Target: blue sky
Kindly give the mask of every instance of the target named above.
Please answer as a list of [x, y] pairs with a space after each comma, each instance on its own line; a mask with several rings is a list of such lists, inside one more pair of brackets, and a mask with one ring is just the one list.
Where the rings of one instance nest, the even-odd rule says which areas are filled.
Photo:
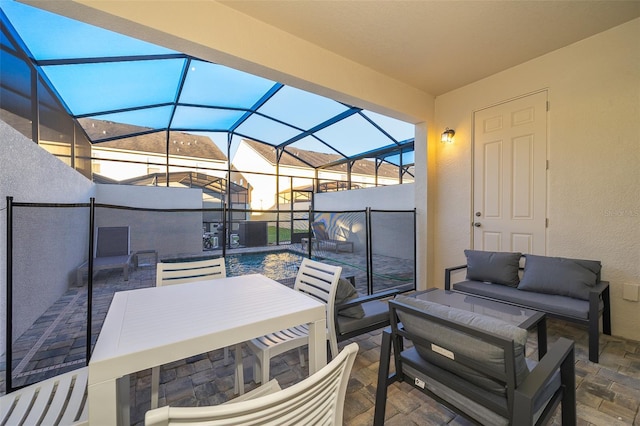
[[[293, 138], [295, 148], [350, 156], [415, 138], [413, 125], [323, 97], [221, 65], [198, 60], [168, 49], [8, 0], [0, 0], [0, 6], [34, 58], [42, 64], [40, 68], [74, 116], [106, 120], [153, 129], [170, 129], [209, 135], [226, 154], [227, 132], [234, 130], [238, 135], [276, 146]], [[114, 60], [109, 58], [127, 59], [127, 56], [145, 60]], [[341, 113], [348, 116], [341, 120], [333, 119]], [[327, 121], [333, 122], [330, 126], [319, 128]]]

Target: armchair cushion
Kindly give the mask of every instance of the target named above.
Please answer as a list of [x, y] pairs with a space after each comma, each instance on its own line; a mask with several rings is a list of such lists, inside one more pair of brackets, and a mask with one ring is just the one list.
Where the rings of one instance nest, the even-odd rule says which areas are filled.
[[498, 252], [471, 250], [465, 250], [464, 252], [467, 258], [467, 279], [471, 280], [495, 283], [514, 287], [518, 286], [520, 280], [518, 275], [519, 267], [519, 263], [522, 253]]
[[[456, 387], [464, 387], [469, 394], [476, 396], [480, 395], [488, 399], [492, 404], [506, 411], [507, 402], [506, 397], [493, 394], [478, 386], [465, 380], [461, 377], [427, 362], [416, 352], [415, 348], [403, 351], [403, 371], [412, 378], [418, 378], [424, 382], [427, 389], [484, 425], [508, 426], [509, 422], [506, 418], [468, 397], [456, 391]], [[434, 376], [438, 376], [440, 380], [435, 379]]]
[[364, 329], [378, 324], [380, 328], [389, 325], [389, 311], [387, 303], [379, 300], [373, 300], [357, 306], [363, 310], [364, 315], [360, 318], [349, 317], [341, 314], [337, 315], [337, 328], [340, 334], [350, 333], [360, 329]]
[[527, 253], [523, 277], [518, 286], [519, 290], [558, 295], [585, 300], [589, 300], [589, 294], [590, 288], [594, 287], [599, 280], [601, 265], [600, 261], [585, 260], [531, 255]]
[[[483, 389], [471, 383], [466, 382], [459, 376], [436, 366], [430, 365], [424, 361], [413, 350], [406, 350], [402, 355], [404, 360], [411, 361], [402, 367], [410, 376], [420, 378], [431, 392], [441, 397], [482, 424], [493, 425], [508, 425], [509, 421], [497, 413], [470, 398], [455, 391], [454, 384], [465, 388], [470, 394], [483, 395], [497, 406], [507, 409], [507, 401], [505, 397], [489, 394]], [[561, 385], [560, 371], [558, 369], [544, 385], [533, 402], [534, 422], [539, 419], [551, 398]], [[534, 360], [527, 359], [528, 370], [533, 371], [537, 364]], [[442, 379], [446, 379], [441, 382], [428, 375], [436, 375], [437, 371]], [[411, 367], [416, 364], [419, 368]]]
[[[355, 288], [350, 281], [340, 277], [336, 291], [335, 304], [338, 306], [351, 300], [358, 298], [358, 294]], [[362, 305], [351, 306], [338, 311], [338, 315], [346, 316], [351, 318], [362, 319], [365, 315]]]
[[[447, 371], [455, 371], [458, 376], [486, 390], [498, 395], [505, 395], [504, 385], [482, 371], [470, 368], [455, 361], [455, 356], [465, 356], [475, 360], [485, 367], [484, 371], [505, 371], [504, 353], [502, 349], [494, 345], [462, 332], [398, 310], [398, 316], [403, 325], [408, 332], [432, 342], [432, 351], [426, 348], [418, 342], [414, 342], [417, 352], [427, 361]], [[416, 308], [431, 315], [488, 332], [514, 341], [516, 381], [516, 387], [526, 378], [529, 372], [525, 357], [525, 346], [527, 338], [527, 331], [498, 319], [475, 313], [457, 309], [415, 298], [399, 295], [395, 299], [399, 302]], [[446, 355], [437, 355], [434, 350]]]

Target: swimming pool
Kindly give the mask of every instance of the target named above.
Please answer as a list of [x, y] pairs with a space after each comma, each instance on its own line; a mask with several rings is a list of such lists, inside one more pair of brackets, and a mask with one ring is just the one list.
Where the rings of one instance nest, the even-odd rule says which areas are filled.
[[227, 273], [227, 276], [237, 276], [249, 274], [259, 273], [275, 280], [281, 280], [295, 277], [302, 258], [299, 254], [286, 250], [273, 252], [263, 252], [239, 254], [227, 255], [225, 260]]

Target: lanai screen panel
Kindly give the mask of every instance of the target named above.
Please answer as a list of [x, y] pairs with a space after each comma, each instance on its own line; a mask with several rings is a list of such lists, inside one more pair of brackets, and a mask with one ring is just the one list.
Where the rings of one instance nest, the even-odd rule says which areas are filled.
[[352, 156], [379, 148], [387, 146], [394, 141], [379, 130], [373, 125], [359, 114], [355, 114], [338, 122], [315, 133], [315, 135], [333, 146], [339, 146], [341, 151], [348, 156]]
[[42, 10], [37, 8], [21, 4], [11, 0], [1, 0], [0, 6], [34, 57], [38, 60], [60, 60], [72, 58], [97, 58], [104, 57], [113, 58], [143, 55], [165, 55], [179, 53], [172, 50], [114, 32]]
[[186, 79], [179, 100], [180, 104], [215, 106], [222, 108], [228, 108], [250, 110], [276, 83], [266, 79], [220, 65], [199, 60], [192, 60], [189, 66]]
[[258, 111], [261, 113], [305, 130], [310, 130], [319, 125], [348, 110], [350, 108], [333, 100], [288, 86], [284, 86], [273, 95], [269, 102], [265, 103]]
[[[154, 131], [205, 132], [224, 132], [229, 133], [233, 151], [239, 137], [258, 141], [287, 150], [292, 156], [303, 149], [330, 156], [311, 155], [311, 161], [306, 161], [309, 167], [319, 167], [383, 148], [398, 146], [413, 141], [413, 125], [267, 79], [203, 60], [192, 56], [9, 0], [0, 0], [3, 24], [7, 24], [3, 40], [10, 38], [18, 42], [2, 44], [19, 46], [31, 60], [34, 67], [58, 96], [70, 115], [81, 123], [92, 142], [102, 142]], [[97, 120], [111, 123], [110, 135], [93, 130]], [[8, 78], [3, 67], [3, 79]]]
[[86, 118], [79, 118], [78, 121], [82, 126], [89, 137], [95, 142], [101, 142], [101, 140], [109, 140], [123, 136], [156, 129], [165, 129], [170, 119], [173, 109], [170, 105], [161, 107], [140, 109], [130, 111], [110, 114], [96, 115]]
[[69, 108], [72, 115], [82, 115], [121, 110], [121, 109], [146, 107], [175, 102], [180, 80], [185, 63], [185, 59], [171, 59], [169, 60], [152, 60], [61, 65], [44, 66], [43, 70]]
[[205, 131], [211, 131], [216, 132], [223, 131], [227, 131], [228, 127], [232, 125], [244, 115], [243, 111], [212, 108], [201, 108], [189, 106], [177, 106], [171, 128], [184, 130]]

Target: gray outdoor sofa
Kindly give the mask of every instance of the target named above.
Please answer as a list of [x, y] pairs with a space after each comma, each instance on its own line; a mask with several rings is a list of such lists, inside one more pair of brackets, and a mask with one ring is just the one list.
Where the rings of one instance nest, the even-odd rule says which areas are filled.
[[[596, 363], [599, 359], [599, 323], [602, 316], [602, 333], [611, 335], [609, 282], [600, 280], [601, 263], [597, 261], [532, 255], [527, 254], [466, 250], [467, 264], [445, 269], [445, 290], [453, 290], [543, 312], [549, 316], [581, 324], [588, 328], [589, 346], [589, 360]], [[452, 283], [451, 273], [467, 268], [466, 280]], [[519, 267], [521, 256], [525, 259], [524, 269]], [[518, 271], [523, 271], [521, 278]]]
[[[560, 337], [539, 362], [526, 358], [527, 331], [500, 319], [407, 296], [400, 295], [389, 302], [391, 327], [383, 331], [374, 417], [374, 426], [384, 425], [388, 386], [398, 381], [405, 382], [477, 424], [494, 426], [509, 425], [525, 426], [546, 424], [552, 421], [557, 407], [561, 403], [561, 420], [563, 425], [576, 425], [575, 367], [574, 342]], [[390, 353], [394, 353], [394, 369], [390, 368]]]

